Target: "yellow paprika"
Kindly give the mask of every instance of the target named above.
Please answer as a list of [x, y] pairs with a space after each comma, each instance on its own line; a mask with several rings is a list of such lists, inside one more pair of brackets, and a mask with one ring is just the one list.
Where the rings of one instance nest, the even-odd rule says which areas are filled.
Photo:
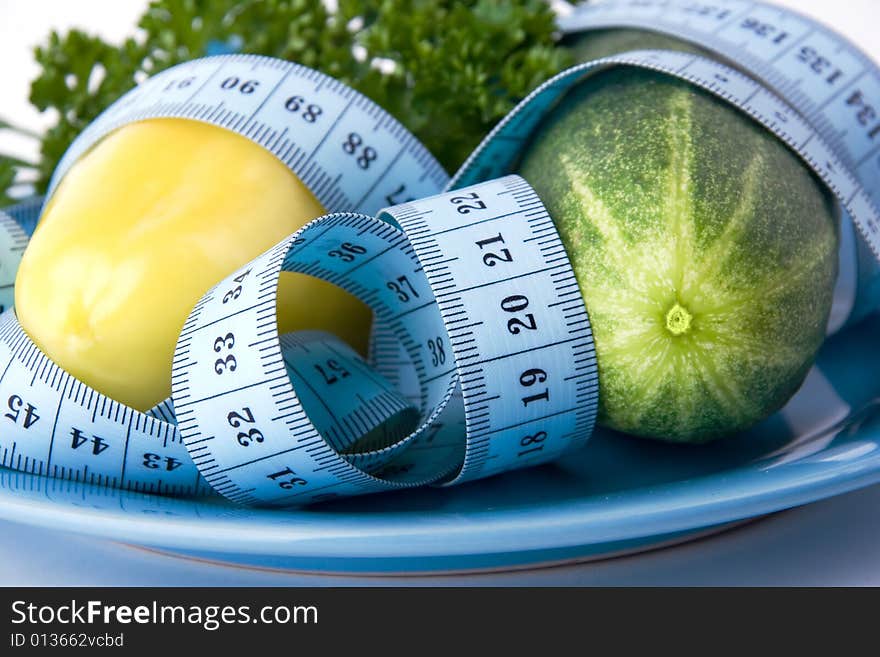
[[[15, 285], [15, 309], [21, 325], [38, 346], [60, 366], [101, 393], [140, 410], [147, 410], [170, 395], [171, 362], [178, 334], [192, 307], [211, 286], [326, 210], [289, 169], [263, 148], [245, 138], [218, 127], [182, 119], [155, 119], [131, 124], [107, 136], [70, 169], [48, 203], [20, 265]], [[304, 275], [284, 273], [279, 284], [278, 322], [280, 332], [312, 328], [329, 330], [364, 352], [371, 314], [361, 302], [334, 286]]]

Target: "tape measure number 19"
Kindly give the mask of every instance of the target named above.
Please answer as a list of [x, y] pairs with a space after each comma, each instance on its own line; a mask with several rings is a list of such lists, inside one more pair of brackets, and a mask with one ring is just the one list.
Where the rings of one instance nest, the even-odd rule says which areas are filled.
[[[337, 108], [321, 134], [309, 133], [307, 148], [293, 142], [288, 124], [266, 119], [291, 91], [265, 94], [244, 112], [227, 107], [219, 90], [251, 80], [250, 89], [280, 89], [297, 75], [284, 76], [282, 63], [266, 64], [280, 72], [267, 84], [247, 67], [264, 60], [246, 57], [205, 60], [167, 71], [119, 102], [73, 146], [57, 177], [104, 133], [130, 120], [178, 114], [216, 122], [248, 136], [279, 155], [335, 214], [320, 217], [211, 289], [195, 307], [181, 333], [172, 370], [172, 399], [148, 416], [126, 409], [69, 378], [32, 344], [8, 311], [2, 318], [0, 401], [9, 397], [11, 421], [0, 434], [0, 444], [18, 453], [19, 462], [3, 456], [4, 465], [141, 489], [192, 492], [208, 484], [234, 501], [281, 505], [313, 502], [345, 495], [432, 483], [453, 484], [549, 460], [583, 444], [591, 434], [598, 406], [597, 369], [587, 313], [566, 253], [551, 219], [529, 184], [514, 175], [518, 154], [538, 124], [569, 89], [606, 68], [624, 66], [656, 70], [689, 81], [741, 109], [788, 144], [826, 184], [859, 229], [866, 252], [880, 255], [880, 219], [848, 153], [828, 130], [815, 128], [795, 96], [783, 101], [762, 83], [712, 59], [663, 50], [617, 55], [569, 69], [538, 88], [497, 126], [460, 170], [445, 193], [431, 196], [432, 159], [391, 118], [350, 91], [310, 71], [302, 77], [340, 96], [319, 106]], [[313, 334], [278, 336], [275, 317], [277, 280], [282, 270], [326, 278], [369, 303], [376, 318], [371, 361], [368, 365], [332, 337]], [[351, 107], [360, 105], [375, 129], [388, 124], [404, 145], [382, 166], [404, 180], [404, 190], [426, 197], [390, 207], [375, 217], [347, 212], [355, 207], [372, 212], [383, 197], [392, 204], [398, 200], [381, 176], [353, 192], [351, 160], [321, 156], [328, 144], [343, 144], [348, 134], [370, 135], [363, 117], [339, 130]], [[621, 25], [647, 8], [679, 6], [650, 2], [602, 4]], [[581, 17], [578, 29], [612, 24]], [[843, 132], [852, 125], [848, 119], [833, 124]], [[165, 101], [164, 88], [181, 97]], [[40, 421], [52, 431], [32, 431]], [[755, 3], [738, 3], [744, 13]]]
[[[192, 61], [159, 74], [116, 102], [79, 137], [62, 160], [50, 186], [50, 196], [70, 167], [106, 134], [133, 121], [163, 117], [194, 118], [245, 135], [280, 157], [333, 213], [316, 220], [206, 292], [182, 329], [172, 369], [172, 398], [145, 415], [116, 403], [65, 373], [29, 339], [10, 310], [3, 315], [0, 331], [0, 396], [9, 406], [0, 439], [2, 465], [32, 472], [138, 490], [184, 494], [213, 489], [236, 501], [274, 505], [303, 504], [345, 495], [433, 483], [456, 483], [552, 459], [586, 441], [592, 430], [597, 406], [595, 357], [584, 302], [552, 221], [528, 184], [513, 176], [436, 196], [446, 176], [422, 146], [385, 112], [338, 82], [299, 66], [246, 55]], [[373, 307], [376, 325], [370, 365], [331, 335], [312, 333], [278, 336], [275, 316], [277, 283], [281, 270], [321, 277], [354, 293]], [[425, 197], [386, 209], [379, 218], [348, 212], [353, 209], [371, 211], [406, 198]]]

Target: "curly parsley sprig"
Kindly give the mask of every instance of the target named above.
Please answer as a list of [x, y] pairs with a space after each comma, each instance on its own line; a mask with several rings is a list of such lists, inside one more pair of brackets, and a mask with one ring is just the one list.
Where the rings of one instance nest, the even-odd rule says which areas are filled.
[[0, 208], [7, 205], [14, 203], [15, 199], [10, 196], [9, 191], [14, 185], [17, 173], [17, 169], [10, 159], [4, 157], [0, 157]]
[[[414, 132], [450, 171], [455, 169], [496, 122], [533, 88], [568, 64], [568, 54], [556, 45], [554, 16], [545, 0], [339, 0], [333, 12], [318, 0], [155, 0], [138, 23], [138, 34], [116, 45], [78, 30], [52, 34], [34, 53], [42, 71], [32, 84], [30, 100], [40, 111], [54, 111], [58, 118], [42, 137], [36, 185], [42, 192], [68, 145], [93, 119], [119, 96], [150, 75], [181, 62], [218, 51], [264, 54], [305, 64], [343, 81], [375, 100]], [[0, 159], [0, 193], [8, 193], [15, 174], [14, 164]]]

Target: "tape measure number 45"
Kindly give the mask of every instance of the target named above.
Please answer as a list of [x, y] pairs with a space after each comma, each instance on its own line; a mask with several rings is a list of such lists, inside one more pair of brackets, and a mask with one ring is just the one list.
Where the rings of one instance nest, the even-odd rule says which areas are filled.
[[[110, 131], [129, 122], [157, 116], [178, 116], [212, 122], [244, 135], [272, 151], [298, 175], [333, 214], [315, 220], [209, 290], [193, 310], [180, 335], [173, 365], [172, 398], [145, 415], [112, 401], [65, 373], [34, 345], [8, 310], [0, 320], [0, 397], [6, 403], [0, 440], [0, 464], [32, 472], [146, 491], [189, 494], [215, 490], [238, 502], [274, 505], [306, 504], [339, 496], [428, 484], [454, 484], [553, 459], [584, 444], [594, 428], [599, 390], [589, 319], [567, 256], [551, 219], [530, 186], [512, 173], [522, 146], [545, 115], [572, 86], [608, 67], [629, 66], [656, 70], [690, 81], [742, 109], [787, 143], [825, 182], [855, 226], [873, 268], [880, 253], [880, 222], [872, 196], [879, 189], [849, 136], [856, 120], [807, 103], [798, 84], [784, 84], [789, 69], [743, 40], [735, 48], [725, 41], [719, 55], [743, 63], [747, 75], [711, 59], [663, 50], [628, 53], [573, 67], [539, 87], [501, 122], [465, 164], [442, 194], [446, 175], [417, 141], [381, 109], [337, 82], [302, 67], [248, 55], [197, 60], [156, 75], [111, 107], [76, 141], [60, 165], [52, 189], [77, 158]], [[282, 270], [321, 277], [355, 294], [374, 309], [375, 325], [369, 364], [332, 336], [311, 332], [279, 336], [275, 318], [277, 281]], [[647, 24], [713, 48], [717, 36], [774, 11], [755, 2], [724, 2], [725, 12], [694, 11], [694, 3], [608, 2], [580, 10], [562, 24], [572, 30]], [[321, 118], [304, 134], [290, 129], [285, 104], [294, 95], [321, 107]], [[351, 134], [369, 137], [376, 166], [366, 178], [338, 146]], [[14, 282], [15, 256], [26, 240], [16, 224], [7, 222], [2, 284]], [[854, 80], [877, 80], [877, 70], [850, 46], [836, 44], [864, 67]], [[249, 82], [252, 94], [224, 95], [232, 80]], [[827, 34], [805, 19], [779, 12], [781, 20], [808, 26], [812, 34]]]
[[[512, 176], [437, 196], [447, 179], [432, 157], [394, 120], [368, 100], [327, 77], [298, 66], [253, 56], [230, 56], [190, 62], [155, 76], [108, 109], [69, 149], [50, 187], [50, 195], [71, 165], [107, 133], [127, 123], [153, 117], [185, 117], [211, 122], [244, 135], [272, 151], [332, 210], [217, 285], [196, 305], [179, 338], [172, 373], [173, 398], [144, 415], [107, 398], [64, 372], [34, 345], [9, 310], [0, 323], [0, 399], [9, 400], [0, 456], [3, 465], [37, 473], [146, 491], [186, 494], [215, 490], [236, 501], [267, 504], [309, 503], [337, 496], [432, 483], [455, 483], [550, 459], [583, 443], [591, 433], [596, 409], [595, 363], [585, 306], [552, 221], [529, 185]], [[278, 336], [275, 318], [277, 280], [282, 270], [319, 276], [351, 291], [373, 307], [376, 323], [370, 365], [332, 336], [312, 333]], [[369, 146], [370, 166], [364, 168], [350, 155], [351, 134]], [[291, 126], [290, 98], [311, 109], [312, 120]], [[379, 219], [349, 210], [371, 211], [408, 196], [425, 198], [388, 209]]]

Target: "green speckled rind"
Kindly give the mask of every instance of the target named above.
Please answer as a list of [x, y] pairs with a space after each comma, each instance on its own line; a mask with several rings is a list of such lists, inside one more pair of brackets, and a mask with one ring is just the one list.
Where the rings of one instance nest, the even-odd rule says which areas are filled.
[[689, 42], [665, 34], [638, 29], [621, 28], [590, 31], [569, 35], [564, 42], [576, 62], [587, 62], [607, 56], [628, 51], [650, 49], [664, 49], [708, 56], [718, 60], [718, 55]]
[[[838, 235], [834, 209], [817, 179], [788, 148], [738, 110], [684, 82], [650, 71], [618, 69], [597, 75], [572, 91], [547, 119], [522, 157], [520, 172], [533, 185], [555, 219], [587, 303], [596, 345], [600, 384], [600, 421], [606, 426], [637, 435], [675, 441], [701, 442], [747, 428], [782, 406], [799, 387], [824, 337], [837, 271]], [[667, 315], [677, 303], [692, 318], [686, 331], [677, 334], [667, 327]]]

